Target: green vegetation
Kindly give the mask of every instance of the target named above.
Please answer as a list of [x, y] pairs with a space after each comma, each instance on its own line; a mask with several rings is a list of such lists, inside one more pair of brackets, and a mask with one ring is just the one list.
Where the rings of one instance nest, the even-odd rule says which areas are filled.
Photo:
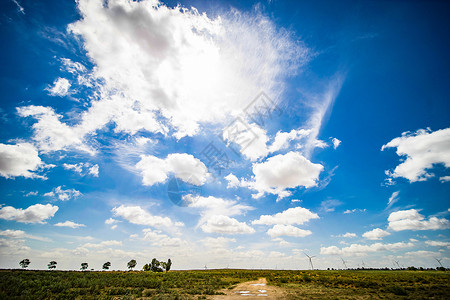
[[269, 284], [284, 288], [288, 299], [439, 299], [447, 299], [450, 294], [449, 280], [450, 275], [449, 271], [378, 271], [352, 270], [330, 271], [293, 271], [271, 270], [241, 270], [226, 269], [222, 270], [173, 271], [167, 272], [117, 271], [100, 272], [58, 271], [6, 270], [0, 271], [0, 299], [133, 299], [137, 298], [152, 299], [206, 299], [215, 294], [221, 294], [220, 290], [231, 288], [241, 282], [255, 280], [262, 277], [267, 278]]

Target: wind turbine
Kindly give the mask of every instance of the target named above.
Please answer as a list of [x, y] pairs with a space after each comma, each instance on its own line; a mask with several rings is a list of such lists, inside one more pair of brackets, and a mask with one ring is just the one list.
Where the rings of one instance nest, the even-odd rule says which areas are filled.
[[207, 266], [206, 263], [204, 267], [205, 269], [206, 270], [207, 270]]
[[313, 263], [312, 262], [312, 258], [317, 257], [315, 256], [310, 256], [304, 252], [304, 254], [309, 258], [310, 266], [311, 264], [311, 269], [314, 270]]
[[399, 261], [396, 261], [394, 260], [395, 263], [400, 270], [401, 268], [399, 264]]
[[346, 269], [348, 269], [347, 264], [346, 266], [346, 261], [341, 257], [342, 262]]
[[362, 267], [365, 268], [366, 266], [363, 260], [362, 261]]
[[441, 265], [442, 258], [440, 259], [435, 258], [435, 259], [439, 264], [442, 268], [444, 268], [442, 264]]

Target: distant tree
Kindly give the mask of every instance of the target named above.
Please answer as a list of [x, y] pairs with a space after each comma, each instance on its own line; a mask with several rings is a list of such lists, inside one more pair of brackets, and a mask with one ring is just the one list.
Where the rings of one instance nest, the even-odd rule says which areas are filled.
[[161, 263], [155, 258], [153, 258], [151, 264], [150, 269], [151, 267], [151, 271], [156, 272], [163, 272], [163, 270], [161, 266]]
[[170, 269], [172, 264], [170, 257], [167, 262], [166, 264], [165, 262], [165, 269], [167, 273]]
[[81, 270], [83, 270], [83, 271], [87, 269], [88, 267], [88, 263], [81, 263]]
[[57, 262], [55, 261], [50, 261], [48, 265], [48, 269], [52, 270], [50, 269], [55, 269], [57, 264]]
[[135, 268], [136, 264], [137, 264], [136, 260], [133, 259], [129, 261], [127, 265], [128, 269], [133, 270], [131, 269]]
[[145, 264], [143, 267], [143, 270], [146, 271], [150, 271], [150, 265], [149, 264]]
[[19, 262], [19, 265], [24, 269], [28, 267], [30, 263], [30, 260], [28, 259], [23, 259], [23, 260]]
[[106, 262], [107, 263], [104, 263], [102, 268], [104, 269], [102, 270], [108, 270], [111, 265], [111, 263], [110, 262]]

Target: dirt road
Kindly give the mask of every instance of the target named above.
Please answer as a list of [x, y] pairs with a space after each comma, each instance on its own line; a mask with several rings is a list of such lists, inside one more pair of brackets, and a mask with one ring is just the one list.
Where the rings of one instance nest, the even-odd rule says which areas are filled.
[[285, 299], [285, 295], [283, 289], [273, 286], [268, 286], [265, 278], [258, 279], [260, 280], [241, 283], [234, 288], [230, 290], [226, 289], [221, 291], [227, 295], [217, 295], [211, 298], [215, 300], [236, 299], [272, 299], [270, 300], [279, 299]]

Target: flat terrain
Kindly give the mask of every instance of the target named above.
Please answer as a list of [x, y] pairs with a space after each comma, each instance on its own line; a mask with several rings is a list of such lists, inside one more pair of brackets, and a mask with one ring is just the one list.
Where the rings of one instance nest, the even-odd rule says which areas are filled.
[[450, 271], [403, 271], [359, 270], [322, 271], [246, 270], [225, 269], [216, 270], [171, 271], [167, 273], [157, 273], [138, 271], [109, 271], [105, 272], [95, 271], [79, 272], [75, 271], [0, 270], [0, 299], [450, 299]]

